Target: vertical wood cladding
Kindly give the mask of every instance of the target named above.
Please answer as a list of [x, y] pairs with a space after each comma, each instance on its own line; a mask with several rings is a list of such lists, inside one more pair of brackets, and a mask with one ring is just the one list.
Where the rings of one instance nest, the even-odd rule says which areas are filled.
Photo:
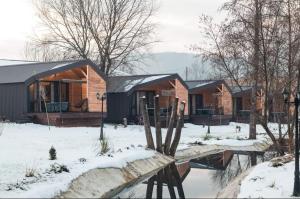
[[222, 105], [224, 109], [224, 114], [227, 115], [232, 115], [232, 110], [233, 112], [232, 107], [233, 109], [232, 95], [230, 91], [229, 91], [227, 87], [222, 84]]
[[195, 109], [196, 103], [195, 94], [201, 94], [203, 97], [203, 107], [206, 108], [215, 108], [215, 109], [219, 108], [223, 108], [223, 111], [224, 115], [232, 115], [232, 108], [233, 104], [232, 99], [232, 95], [231, 93], [225, 85], [222, 84], [215, 87], [211, 88], [204, 89], [200, 91], [196, 92], [191, 95], [193, 104], [192, 105], [193, 114], [195, 114]]
[[82, 97], [82, 88], [80, 83], [70, 83], [69, 86], [69, 111], [75, 111], [73, 112], [80, 111], [82, 110], [79, 108], [74, 107], [79, 104], [83, 98]]
[[188, 89], [185, 87], [184, 86], [177, 78], [175, 81], [175, 85], [176, 95], [179, 99], [179, 102], [184, 101], [186, 102], [186, 106], [184, 114], [187, 115], [189, 115], [189, 110], [188, 106], [189, 108], [188, 102], [189, 104], [188, 95]]
[[[92, 67], [88, 66], [87, 67], [87, 86], [88, 108], [89, 112], [101, 112], [102, 103], [101, 100], [97, 100], [96, 94], [98, 93], [102, 96], [106, 91], [106, 83], [104, 79], [96, 73]], [[107, 106], [106, 99], [103, 104], [103, 109], [105, 113], [107, 110]]]

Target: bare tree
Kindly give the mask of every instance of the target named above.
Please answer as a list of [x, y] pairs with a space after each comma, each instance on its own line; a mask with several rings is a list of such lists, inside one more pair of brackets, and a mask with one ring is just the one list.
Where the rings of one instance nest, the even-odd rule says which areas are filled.
[[[254, 123], [253, 118], [258, 119], [278, 149], [279, 144], [271, 131], [268, 127], [268, 122], [273, 109], [284, 103], [281, 94], [283, 88], [287, 87], [291, 94], [290, 99], [293, 99], [295, 91], [299, 86], [299, 63], [300, 19], [299, 14], [300, 2], [295, 0], [280, 0], [276, 1], [270, 0], [228, 0], [221, 9], [227, 13], [228, 18], [220, 24], [214, 24], [210, 17], [201, 17], [201, 27], [208, 45], [201, 44], [196, 46], [195, 50], [201, 54], [217, 68], [220, 70], [220, 74], [226, 78], [230, 78], [235, 85], [251, 84], [253, 88], [252, 97], [252, 115], [250, 133], [254, 131]], [[255, 102], [254, 95], [257, 86], [262, 87], [264, 94], [263, 99], [264, 103], [262, 115], [257, 114], [253, 114]], [[291, 107], [287, 107], [288, 123], [289, 129], [283, 138], [288, 135], [290, 143], [290, 148], [292, 147], [293, 131], [293, 114]], [[277, 149], [281, 152], [283, 150]]]
[[140, 56], [154, 41], [152, 37], [155, 25], [149, 21], [155, 11], [154, 0], [40, 0], [35, 3], [37, 9], [38, 15], [42, 22], [42, 29], [39, 33], [38, 37], [33, 40], [33, 46], [37, 46], [45, 48], [55, 49], [62, 54], [58, 59], [76, 58], [89, 59], [95, 61], [103, 72], [109, 74], [121, 66], [133, 67], [135, 62], [139, 61]]

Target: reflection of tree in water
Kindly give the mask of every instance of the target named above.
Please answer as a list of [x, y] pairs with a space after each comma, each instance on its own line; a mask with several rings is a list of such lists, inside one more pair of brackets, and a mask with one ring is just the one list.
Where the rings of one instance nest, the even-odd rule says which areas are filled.
[[241, 155], [235, 154], [225, 170], [217, 170], [213, 173], [213, 177], [214, 182], [221, 186], [222, 188], [224, 187], [232, 180], [241, 173], [251, 167], [251, 166], [256, 164], [256, 156], [258, 155], [252, 154], [252, 158], [251, 159], [251, 155]]

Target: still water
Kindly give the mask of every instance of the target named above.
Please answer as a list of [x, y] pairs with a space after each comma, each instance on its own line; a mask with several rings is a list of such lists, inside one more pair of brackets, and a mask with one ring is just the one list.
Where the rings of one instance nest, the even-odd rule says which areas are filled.
[[[174, 165], [175, 170], [169, 170], [170, 177], [168, 177], [166, 168], [160, 172], [163, 173], [161, 178], [157, 175], [141, 183], [126, 189], [116, 196], [116, 198], [160, 198], [161, 195], [164, 198], [173, 198], [176, 194], [176, 198], [183, 198], [183, 196], [187, 198], [215, 198], [220, 191], [232, 180], [243, 171], [265, 160], [267, 160], [273, 156], [269, 154], [261, 155], [254, 154], [250, 155], [244, 155], [230, 154], [229, 158], [225, 159], [223, 154], [219, 154], [200, 159], [196, 159], [189, 162]], [[180, 191], [180, 187], [182, 187], [182, 191]], [[173, 195], [171, 194], [173, 189]]]

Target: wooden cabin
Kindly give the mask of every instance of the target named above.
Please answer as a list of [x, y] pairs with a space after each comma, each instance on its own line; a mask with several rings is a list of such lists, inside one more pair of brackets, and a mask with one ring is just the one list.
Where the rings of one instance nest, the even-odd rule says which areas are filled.
[[178, 74], [160, 74], [156, 75], [146, 75], [124, 76], [109, 77], [108, 82], [107, 92], [108, 110], [107, 121], [121, 123], [125, 117], [130, 122], [139, 123], [141, 118], [140, 98], [144, 96], [147, 98], [147, 105], [149, 114], [153, 123], [154, 109], [154, 98], [157, 94], [160, 96], [159, 100], [161, 111], [162, 124], [167, 122], [170, 116], [173, 101], [177, 96], [180, 101], [184, 101], [187, 103], [185, 111], [185, 115], [187, 118], [189, 113], [188, 108], [188, 87]]
[[209, 124], [213, 125], [228, 124], [232, 117], [232, 97], [230, 89], [224, 80], [196, 80], [194, 81], [185, 81], [189, 88], [189, 105], [190, 119], [192, 123], [199, 124]]
[[[11, 121], [30, 120], [37, 123], [44, 124], [48, 124], [48, 118], [51, 125], [60, 126], [95, 126], [100, 124], [102, 108], [102, 101], [98, 100], [96, 94], [103, 95], [106, 91], [106, 77], [93, 62], [86, 60], [78, 61], [40, 62], [6, 66], [0, 66], [0, 75], [7, 78], [0, 78], [0, 98], [1, 104], [0, 115]], [[103, 108], [103, 112], [106, 112], [106, 103], [104, 100]], [[14, 110], [13, 106], [20, 107]], [[3, 108], [6, 106], [11, 108]]]
[[[249, 122], [251, 107], [251, 103], [252, 87], [250, 86], [243, 86], [239, 87], [235, 86], [231, 87], [233, 102], [233, 117], [234, 121], [240, 122], [244, 122], [248, 123]], [[263, 102], [263, 94], [262, 89], [258, 89], [257, 93], [256, 94], [257, 99], [256, 103], [256, 107], [259, 114], [262, 114], [264, 105]]]

